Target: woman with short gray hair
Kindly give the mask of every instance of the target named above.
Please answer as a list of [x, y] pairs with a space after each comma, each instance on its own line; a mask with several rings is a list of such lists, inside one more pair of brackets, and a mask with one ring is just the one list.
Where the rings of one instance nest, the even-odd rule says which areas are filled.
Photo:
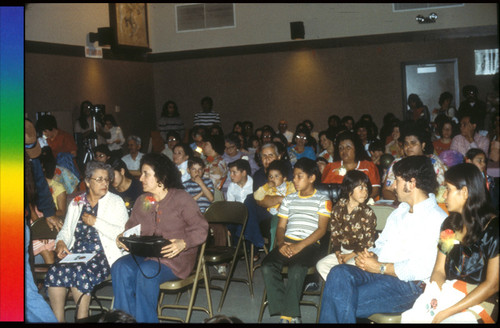
[[114, 174], [110, 165], [95, 161], [89, 161], [86, 167], [84, 180], [88, 191], [75, 197], [69, 204], [64, 224], [56, 238], [56, 254], [59, 259], [65, 258], [68, 254], [77, 253], [95, 253], [93, 257], [85, 263], [77, 263], [68, 265], [57, 263], [50, 267], [45, 279], [51, 306], [59, 322], [64, 322], [64, 309], [68, 287], [71, 288], [72, 295], [75, 303], [81, 300], [77, 315], [78, 320], [87, 317], [90, 301], [90, 293], [96, 285], [102, 282], [109, 276], [111, 265], [124, 254], [116, 245], [115, 239], [123, 231], [128, 218], [128, 214], [123, 200], [118, 196], [108, 191], [109, 185], [113, 178]]

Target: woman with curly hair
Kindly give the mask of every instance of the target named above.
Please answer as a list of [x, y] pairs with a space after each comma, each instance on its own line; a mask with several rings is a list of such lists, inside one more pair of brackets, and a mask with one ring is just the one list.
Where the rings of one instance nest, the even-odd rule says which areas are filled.
[[[162, 154], [148, 153], [141, 160], [141, 180], [145, 193], [136, 200], [129, 220], [125, 226], [126, 230], [141, 224], [141, 236], [160, 236], [171, 241], [169, 245], [163, 247], [161, 251], [162, 258], [149, 258], [127, 255], [116, 262], [111, 269], [113, 288], [115, 299], [114, 308], [130, 313], [139, 322], [158, 322], [157, 311], [157, 305], [159, 293], [159, 285], [166, 281], [178, 279], [184, 279], [190, 274], [194, 267], [198, 248], [206, 239], [208, 230], [208, 223], [202, 215], [196, 202], [184, 189], [179, 171], [174, 163]], [[128, 251], [127, 247], [118, 240], [122, 233], [116, 239], [117, 246]]]

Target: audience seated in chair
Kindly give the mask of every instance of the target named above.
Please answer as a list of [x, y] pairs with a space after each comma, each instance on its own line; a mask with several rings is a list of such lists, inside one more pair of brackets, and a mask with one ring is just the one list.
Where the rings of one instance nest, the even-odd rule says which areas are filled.
[[396, 178], [396, 193], [401, 204], [390, 214], [384, 229], [375, 243], [375, 247], [356, 253], [355, 265], [340, 264], [331, 269], [326, 280], [319, 323], [356, 323], [356, 317], [367, 318], [375, 313], [398, 313], [409, 309], [417, 298], [423, 291], [423, 281], [430, 277], [437, 253], [437, 243], [440, 225], [447, 215], [437, 204], [433, 193], [438, 186], [435, 173], [430, 159], [425, 156], [412, 156], [399, 161], [394, 167]]

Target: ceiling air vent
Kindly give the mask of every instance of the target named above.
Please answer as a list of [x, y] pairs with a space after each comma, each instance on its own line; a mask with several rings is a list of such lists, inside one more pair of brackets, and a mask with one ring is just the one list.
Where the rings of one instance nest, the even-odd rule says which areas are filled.
[[226, 3], [209, 3], [205, 4], [188, 4], [176, 5], [176, 12], [177, 32], [206, 30], [209, 29], [230, 28], [234, 28], [235, 26], [234, 4]]

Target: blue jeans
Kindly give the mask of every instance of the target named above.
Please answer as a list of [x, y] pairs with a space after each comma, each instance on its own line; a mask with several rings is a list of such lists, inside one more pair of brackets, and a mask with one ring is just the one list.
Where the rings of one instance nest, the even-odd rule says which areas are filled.
[[158, 323], [157, 310], [157, 306], [159, 294], [159, 285], [167, 281], [179, 279], [175, 276], [170, 268], [162, 264], [160, 266], [160, 273], [153, 278], [147, 278], [143, 274], [149, 277], [154, 276], [158, 271], [158, 262], [153, 260], [146, 260], [146, 258], [136, 256], [137, 264], [134, 260], [131, 255], [126, 255], [117, 260], [113, 265], [111, 270], [113, 290], [115, 298], [114, 304], [114, 308], [124, 311], [133, 316], [137, 322], [154, 323]]
[[403, 312], [411, 308], [418, 297], [424, 291], [412, 281], [406, 282], [401, 280], [393, 276], [367, 272], [353, 265], [342, 264], [333, 267], [327, 277], [323, 294], [322, 305], [320, 311], [319, 323], [356, 323], [356, 318], [366, 318], [375, 313], [398, 313]]
[[[260, 222], [264, 220], [271, 220], [271, 214], [264, 208], [258, 205], [257, 204], [253, 197], [253, 194], [249, 194], [244, 202], [248, 210], [248, 219], [247, 224], [244, 235], [246, 240], [252, 243], [258, 248], [264, 247], [264, 240], [260, 228]], [[234, 236], [239, 236], [241, 232], [242, 225], [228, 225], [228, 228]]]
[[38, 288], [35, 284], [29, 261], [28, 249], [30, 242], [30, 230], [25, 222], [25, 265], [24, 269], [25, 273], [25, 320], [28, 322], [47, 322], [56, 323], [58, 322], [50, 306], [38, 292]]

